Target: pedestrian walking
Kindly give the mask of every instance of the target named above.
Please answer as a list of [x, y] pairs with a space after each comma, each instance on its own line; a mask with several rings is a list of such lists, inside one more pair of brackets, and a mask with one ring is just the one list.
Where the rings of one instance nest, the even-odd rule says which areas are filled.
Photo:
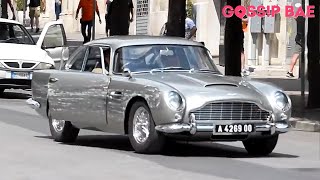
[[55, 10], [56, 20], [58, 20], [61, 12], [61, 8], [62, 0], [55, 0]]
[[[82, 12], [82, 16], [80, 20], [81, 28], [81, 32], [84, 39], [83, 44], [90, 41], [91, 39], [91, 34], [94, 17], [94, 1], [95, 1], [96, 5], [96, 7], [95, 11], [97, 14], [99, 18], [99, 22], [101, 25], [101, 20], [98, 5], [96, 0], [93, 0], [80, 0], [78, 6], [75, 19], [78, 20], [78, 15], [81, 8]], [[86, 32], [87, 30], [87, 34]]]
[[[305, 22], [305, 18], [301, 16], [299, 16], [296, 18], [297, 28], [297, 33], [295, 39], [294, 53], [291, 60], [291, 63], [289, 71], [287, 73], [287, 77], [294, 77], [293, 71], [295, 66], [297, 62], [301, 52], [304, 52], [304, 43], [303, 43], [305, 38], [304, 37]], [[299, 4], [298, 2], [296, 5], [297, 8], [301, 6], [300, 2]]]
[[244, 45], [244, 37], [245, 39], [244, 33], [248, 31], [248, 17], [245, 15], [242, 19], [242, 30], [241, 45], [241, 68], [243, 72], [245, 69], [245, 60]]
[[189, 40], [193, 40], [196, 34], [197, 30], [197, 28], [194, 22], [191, 18], [187, 17], [185, 20], [185, 38]]
[[29, 5], [29, 13], [31, 29], [31, 32], [33, 32], [34, 23], [36, 27], [36, 33], [38, 33], [40, 29], [39, 26], [40, 9], [40, 2], [41, 4], [40, 0], [30, 0]]
[[[129, 31], [130, 23], [134, 21], [133, 20], [134, 8], [132, 0], [113, 0], [109, 8], [108, 16], [110, 23], [111, 27], [110, 28], [110, 36], [119, 35], [129, 35]], [[130, 16], [131, 13], [131, 18]]]
[[105, 25], [106, 35], [107, 37], [111, 35], [109, 34], [110, 30], [110, 28], [111, 24], [110, 21], [111, 20], [109, 15], [108, 17], [109, 10], [110, 12], [110, 8], [112, 1], [113, 0], [106, 0], [106, 12], [105, 17], [106, 27]]
[[9, 6], [11, 10], [13, 15], [12, 19], [15, 20], [16, 18], [13, 5], [12, 4], [11, 0], [1, 0], [1, 18], [9, 19], [7, 18], [9, 18], [8, 15], [9, 17], [8, 12], [8, 6]]

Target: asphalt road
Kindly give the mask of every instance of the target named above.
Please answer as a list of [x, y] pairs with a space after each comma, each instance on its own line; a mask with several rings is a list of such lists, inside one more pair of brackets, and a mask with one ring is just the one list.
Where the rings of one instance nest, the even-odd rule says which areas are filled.
[[22, 91], [6, 91], [4, 96], [0, 98], [0, 179], [7, 180], [21, 179], [25, 180], [62, 179], [114, 179], [118, 180], [125, 179], [178, 179], [182, 180], [193, 179], [227, 179], [266, 180], [275, 179], [284, 180], [288, 179], [309, 180], [320, 178], [320, 134], [295, 131], [282, 135], [274, 152], [270, 157], [256, 158], [248, 156], [241, 143], [178, 143], [172, 146], [169, 151], [161, 155], [143, 155], [134, 153], [127, 137], [91, 131], [81, 131], [79, 138], [74, 144], [62, 144], [54, 142], [50, 138], [47, 120], [41, 117], [26, 105], [25, 101], [29, 96], [30, 92]]

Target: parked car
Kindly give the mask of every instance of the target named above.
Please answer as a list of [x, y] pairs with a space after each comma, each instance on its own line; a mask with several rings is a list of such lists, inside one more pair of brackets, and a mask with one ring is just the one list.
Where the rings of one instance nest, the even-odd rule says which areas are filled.
[[289, 119], [291, 115], [291, 101], [284, 91], [270, 84], [242, 77], [228, 77], [223, 75], [218, 71], [208, 50], [200, 43], [179, 38], [169, 37], [127, 36], [116, 36], [92, 41], [79, 47], [71, 56], [67, 62], [64, 70], [43, 70], [34, 72], [32, 83], [32, 97], [26, 101], [40, 114], [48, 118], [51, 134], [55, 141], [62, 142], [72, 142], [76, 140], [80, 129], [86, 129], [128, 135], [131, 143], [135, 151], [141, 153], [160, 153], [164, 146], [167, 139], [172, 139], [195, 141], [242, 141], [249, 154], [266, 155], [271, 153], [276, 146], [279, 134], [287, 132], [290, 128]]
[[66, 46], [66, 37], [64, 29], [61, 21], [50, 22], [46, 24], [36, 43], [30, 34], [22, 24], [16, 21], [4, 19], [0, 18], [0, 95], [6, 89], [30, 89], [32, 74], [34, 70], [58, 68], [61, 60], [67, 60], [69, 54], [68, 49]]

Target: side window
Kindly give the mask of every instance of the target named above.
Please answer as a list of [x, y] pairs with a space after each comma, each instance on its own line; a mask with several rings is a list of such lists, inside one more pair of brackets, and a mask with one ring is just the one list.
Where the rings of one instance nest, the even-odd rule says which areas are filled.
[[44, 38], [44, 40], [42, 46], [46, 48], [64, 47], [64, 40], [63, 36], [62, 29], [61, 25], [53, 25], [51, 26], [50, 26]]
[[89, 53], [85, 62], [84, 72], [94, 72], [98, 73], [97, 71], [99, 68], [99, 73], [102, 73], [102, 69], [101, 52], [100, 47], [95, 46], [89, 47]]
[[71, 58], [71, 62], [70, 65], [71, 65], [70, 69], [73, 70], [81, 71], [84, 60], [86, 53], [86, 48], [84, 47], [82, 47], [78, 49], [75, 55]]
[[115, 73], [122, 73], [123, 71], [122, 66], [123, 68], [123, 58], [122, 49], [118, 49], [115, 54], [115, 58], [114, 65], [113, 69]]

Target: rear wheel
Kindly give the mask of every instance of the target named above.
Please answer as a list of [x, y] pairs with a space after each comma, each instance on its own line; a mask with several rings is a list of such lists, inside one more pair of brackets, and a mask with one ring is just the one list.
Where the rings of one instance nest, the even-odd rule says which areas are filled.
[[54, 140], [58, 142], [69, 143], [74, 142], [76, 139], [80, 130], [72, 125], [71, 122], [67, 121], [61, 120], [52, 119], [50, 108], [48, 110], [48, 115], [50, 131], [52, 136]]
[[243, 144], [248, 153], [252, 155], [259, 156], [265, 156], [269, 155], [273, 151], [277, 144], [279, 134], [271, 137], [259, 139], [251, 139], [244, 141], [243, 140]]
[[165, 136], [161, 133], [156, 131], [155, 128], [155, 124], [152, 115], [148, 106], [143, 102], [139, 101], [135, 103], [134, 103], [130, 110], [129, 119], [128, 125], [129, 137], [131, 144], [136, 152], [139, 153], [151, 154], [154, 153], [159, 153], [163, 150], [165, 143]]

